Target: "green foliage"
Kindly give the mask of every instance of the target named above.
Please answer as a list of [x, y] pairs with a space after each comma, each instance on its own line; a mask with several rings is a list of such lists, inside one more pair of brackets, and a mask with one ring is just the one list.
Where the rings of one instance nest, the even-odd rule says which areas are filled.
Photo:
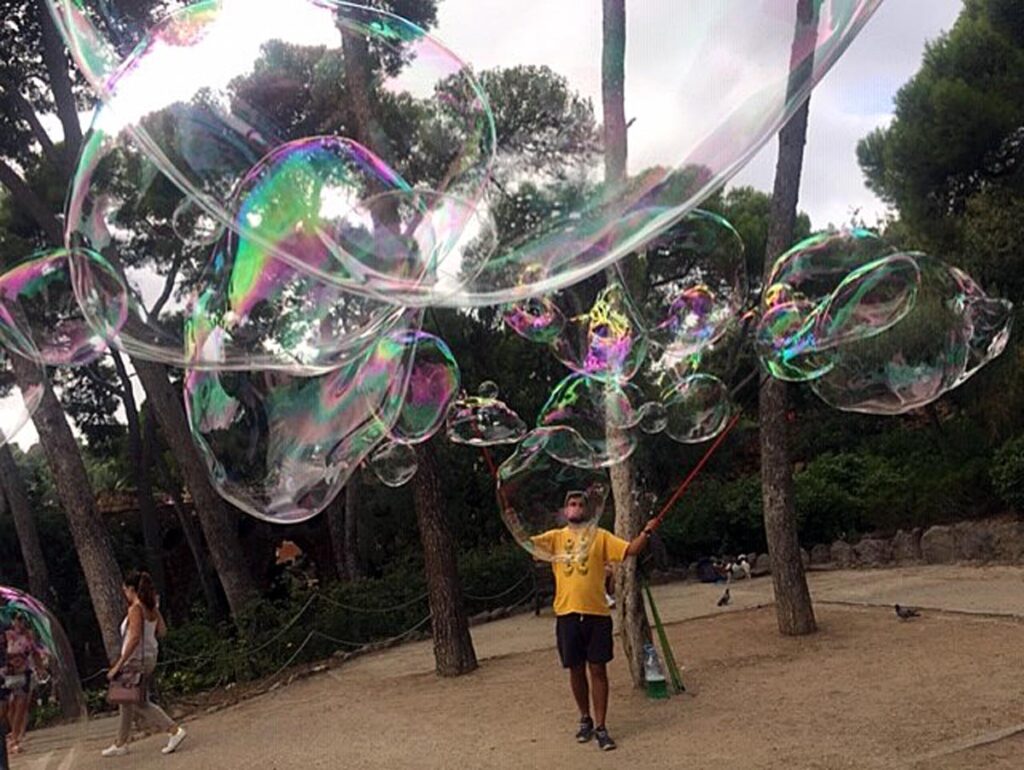
[[[752, 286], [758, 285], [765, 268], [765, 251], [767, 242], [771, 208], [771, 195], [748, 186], [729, 189], [724, 195], [717, 194], [702, 204], [702, 208], [719, 214], [729, 221], [739, 234], [744, 243], [747, 272]], [[795, 223], [793, 242], [797, 242], [810, 235], [812, 230], [810, 219], [806, 213], [800, 212]], [[771, 255], [773, 260], [779, 255]]]
[[668, 514], [660, 531], [671, 561], [678, 563], [684, 563], [709, 554], [732, 552], [764, 551], [765, 545], [759, 474], [750, 474], [728, 481], [723, 481], [711, 476], [705, 477], [691, 488]]
[[897, 94], [894, 120], [888, 127], [875, 130], [858, 144], [858, 158], [869, 187], [899, 209], [901, 239], [960, 265], [987, 286], [994, 286], [1015, 300], [1024, 297], [1019, 216], [1024, 206], [1024, 129], [1024, 42], [1021, 6], [1017, 0], [969, 0], [952, 30], [928, 46], [921, 69]]
[[[302, 589], [281, 601], [262, 600], [251, 606], [236, 625], [216, 625], [201, 615], [187, 623], [171, 628], [162, 646], [159, 683], [164, 693], [183, 694], [272, 675], [288, 662], [301, 663], [325, 658], [337, 651], [348, 651], [367, 643], [397, 636], [414, 628], [430, 630], [423, 622], [429, 613], [422, 565], [411, 561], [399, 563], [380, 578], [326, 584], [316, 594]], [[508, 545], [468, 551], [460, 557], [459, 570], [469, 614], [517, 603], [529, 596], [531, 560], [519, 546]]]
[[1011, 439], [1004, 443], [995, 453], [990, 471], [993, 484], [1001, 499], [1019, 512], [1024, 512], [1024, 434]]

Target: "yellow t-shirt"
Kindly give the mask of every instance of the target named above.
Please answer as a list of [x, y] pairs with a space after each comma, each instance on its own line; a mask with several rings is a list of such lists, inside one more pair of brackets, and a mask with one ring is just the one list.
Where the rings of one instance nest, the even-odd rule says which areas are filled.
[[[606, 616], [611, 614], [605, 598], [604, 585], [606, 563], [623, 561], [629, 543], [600, 527], [596, 532], [594, 541], [584, 559], [567, 562], [551, 562], [555, 580], [555, 595], [553, 606], [556, 616], [577, 613]], [[534, 544], [553, 554], [566, 552], [565, 540], [574, 536], [568, 527], [548, 531], [532, 538]]]

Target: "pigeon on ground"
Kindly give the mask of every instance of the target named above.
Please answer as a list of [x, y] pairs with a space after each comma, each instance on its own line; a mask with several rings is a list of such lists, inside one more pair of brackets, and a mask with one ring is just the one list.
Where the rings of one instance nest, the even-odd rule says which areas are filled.
[[920, 615], [919, 611], [915, 608], [902, 606], [898, 604], [894, 605], [896, 615], [902, 620], [907, 620], [914, 617], [919, 617]]
[[717, 605], [719, 607], [725, 606], [729, 604], [731, 597], [729, 588], [726, 588], [724, 593], [720, 599], [718, 600]]

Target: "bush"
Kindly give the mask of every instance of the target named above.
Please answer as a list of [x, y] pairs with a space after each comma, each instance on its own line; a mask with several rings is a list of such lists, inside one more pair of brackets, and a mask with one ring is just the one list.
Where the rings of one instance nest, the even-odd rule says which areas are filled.
[[864, 519], [865, 507], [861, 494], [866, 465], [865, 457], [859, 455], [826, 453], [815, 459], [794, 476], [795, 502], [800, 529], [801, 540], [806, 544], [828, 542], [860, 531]]
[[995, 453], [990, 470], [991, 481], [1000, 499], [1019, 512], [1024, 512], [1024, 435], [1006, 441]]
[[749, 474], [732, 480], [724, 481], [710, 475], [696, 483], [667, 514], [660, 532], [672, 563], [684, 563], [711, 554], [762, 551], [765, 547], [759, 475]]
[[[159, 683], [164, 693], [183, 694], [272, 675], [285, 665], [323, 659], [340, 650], [346, 651], [371, 642], [390, 638], [415, 628], [429, 631], [429, 625], [423, 622], [429, 614], [423, 566], [418, 558], [395, 563], [383, 577], [325, 584], [316, 591], [297, 589], [286, 600], [261, 600], [253, 604], [236, 624], [216, 625], [202, 618], [172, 628], [162, 646]], [[531, 560], [517, 545], [505, 544], [496, 547], [472, 550], [459, 556], [459, 571], [468, 614], [515, 603], [529, 596]]]

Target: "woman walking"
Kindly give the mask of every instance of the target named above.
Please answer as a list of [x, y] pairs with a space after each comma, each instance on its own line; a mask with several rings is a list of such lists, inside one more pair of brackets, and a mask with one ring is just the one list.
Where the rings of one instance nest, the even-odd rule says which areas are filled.
[[[142, 672], [145, 680], [149, 679], [155, 669], [159, 650], [158, 639], [166, 634], [166, 624], [159, 610], [157, 598], [150, 575], [145, 572], [132, 571], [126, 577], [122, 588], [128, 605], [128, 611], [121, 625], [122, 647], [120, 656], [111, 666], [108, 672], [108, 679], [114, 679], [122, 670]], [[168, 740], [162, 751], [165, 755], [175, 751], [186, 736], [186, 730], [176, 723], [159, 707], [150, 701], [147, 692], [146, 699], [140, 704], [119, 704], [119, 729], [115, 743], [101, 752], [104, 757], [122, 756], [128, 753], [128, 745], [133, 719], [136, 715], [168, 732]]]
[[16, 683], [10, 689], [8, 701], [8, 721], [10, 732], [8, 736], [8, 749], [11, 754], [20, 754], [27, 729], [29, 714], [36, 676], [46, 665], [44, 652], [26, 618], [21, 612], [15, 611], [10, 625], [5, 634], [6, 656], [6, 671], [9, 681]]

